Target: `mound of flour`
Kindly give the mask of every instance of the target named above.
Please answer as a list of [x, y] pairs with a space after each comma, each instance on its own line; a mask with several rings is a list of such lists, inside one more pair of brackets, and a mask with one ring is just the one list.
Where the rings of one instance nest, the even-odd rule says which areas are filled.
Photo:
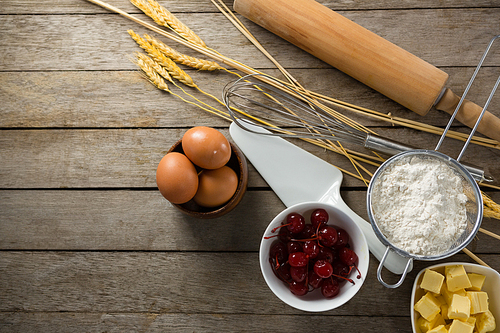
[[468, 199], [463, 193], [463, 186], [459, 177], [444, 163], [435, 159], [423, 159], [419, 157], [402, 159], [388, 167], [380, 176], [374, 185], [372, 193], [372, 205], [375, 218], [380, 229], [387, 239], [395, 246], [412, 254], [429, 256], [441, 254], [450, 248], [465, 230], [466, 226], [466, 210], [465, 203]]

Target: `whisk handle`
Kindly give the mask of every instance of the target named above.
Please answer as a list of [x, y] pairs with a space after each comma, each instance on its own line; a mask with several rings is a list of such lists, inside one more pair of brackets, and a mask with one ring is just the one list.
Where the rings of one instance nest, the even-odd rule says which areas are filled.
[[[482, 110], [482, 107], [468, 100], [464, 100], [456, 116], [456, 120], [472, 128], [479, 116]], [[500, 119], [489, 112], [487, 110], [478, 126], [477, 131], [491, 138], [500, 142]], [[456, 107], [460, 101], [460, 97], [453, 93], [450, 89], [446, 88], [444, 94], [435, 106], [436, 109], [452, 114], [454, 113]]]
[[390, 155], [395, 155], [402, 152], [417, 149], [414, 147], [408, 146], [392, 140], [385, 138], [368, 134], [365, 141], [364, 146], [367, 149]]

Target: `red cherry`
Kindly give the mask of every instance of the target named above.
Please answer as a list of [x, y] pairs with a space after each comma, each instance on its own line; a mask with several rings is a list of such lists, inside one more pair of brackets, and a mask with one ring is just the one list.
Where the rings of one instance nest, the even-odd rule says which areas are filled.
[[329, 216], [325, 209], [315, 209], [311, 214], [311, 223], [314, 229], [316, 229], [320, 225], [324, 225], [328, 224]]
[[318, 236], [321, 244], [325, 246], [330, 247], [334, 246], [337, 241], [338, 236], [337, 233], [336, 229], [330, 226], [325, 226], [319, 228]]
[[307, 266], [303, 266], [301, 267], [291, 267], [290, 270], [290, 275], [292, 279], [293, 280], [297, 282], [301, 282], [305, 281], [307, 276], [308, 276], [308, 270]]
[[288, 259], [290, 266], [295, 267], [302, 267], [307, 265], [309, 257], [303, 252], [293, 252], [295, 253], [290, 253]]
[[355, 252], [352, 250], [346, 247], [343, 247], [338, 251], [340, 260], [347, 265], [350, 266], [354, 265], [358, 259], [358, 258]]
[[338, 237], [336, 244], [335, 243], [334, 248], [338, 249], [343, 247], [347, 245], [349, 241], [349, 235], [345, 230], [340, 228], [336, 228]]
[[313, 288], [314, 289], [318, 289], [321, 285], [323, 281], [323, 278], [319, 277], [314, 271], [315, 270], [310, 270], [308, 276], [308, 282]]
[[333, 267], [332, 266], [328, 261], [322, 260], [318, 260], [314, 265], [314, 271], [319, 277], [324, 278], [328, 278], [332, 275], [333, 271]]
[[340, 291], [340, 286], [337, 280], [335, 279], [330, 278], [323, 281], [321, 288], [322, 295], [327, 298], [332, 298], [338, 295]]
[[294, 294], [298, 296], [302, 296], [308, 293], [308, 288], [306, 284], [302, 282], [291, 281], [289, 284], [290, 291]]
[[317, 242], [313, 240], [309, 240], [305, 242], [304, 243], [302, 247], [303, 247], [303, 252], [305, 253], [312, 259], [316, 258], [320, 252], [320, 248]]

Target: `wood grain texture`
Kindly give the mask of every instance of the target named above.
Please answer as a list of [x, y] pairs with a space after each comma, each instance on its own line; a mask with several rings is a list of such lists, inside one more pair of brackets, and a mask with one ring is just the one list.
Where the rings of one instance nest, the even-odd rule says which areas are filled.
[[318, 315], [305, 316], [299, 315], [267, 315], [237, 314], [179, 314], [157, 313], [83, 313], [78, 315], [65, 313], [5, 313], [0, 313], [0, 332], [25, 332], [32, 329], [38, 332], [106, 332], [111, 333], [160, 332], [164, 331], [173, 332], [185, 332], [189, 330], [196, 332], [275, 332], [279, 330], [288, 332], [295, 331], [305, 331], [315, 326], [315, 332], [331, 332], [333, 325], [336, 329], [347, 331], [380, 332], [380, 330], [395, 331], [404, 325], [410, 325], [410, 317], [360, 317], [361, 321], [371, 324], [360, 325], [353, 321], [352, 316]]
[[[125, 30], [134, 29], [139, 35], [150, 31], [116, 14], [106, 15], [7, 15], [2, 17], [0, 28], [17, 31], [15, 35], [6, 35], [0, 42], [4, 56], [0, 65], [0, 70], [114, 70], [134, 69], [134, 64], [127, 58], [139, 49]], [[385, 11], [366, 11], [338, 12], [349, 19], [386, 39], [411, 53], [436, 66], [476, 66], [478, 61], [488, 42], [500, 28], [500, 24], [497, 19], [500, 15], [500, 8], [482, 9], [395, 10]], [[221, 15], [194, 13], [189, 15], [177, 15], [212, 48], [229, 57], [255, 68], [269, 68], [272, 64], [266, 59]], [[296, 47], [245, 20], [251, 31], [259, 36], [259, 40], [278, 61], [286, 68], [327, 68], [327, 65], [304, 52], [297, 53]], [[491, 57], [486, 64], [498, 64], [499, 55]], [[170, 42], [171, 46], [183, 52], [188, 52], [185, 47], [180, 47]], [[459, 39], [456, 31], [460, 27]]]
[[[0, 258], [0, 270], [4, 273], [0, 283], [0, 312], [22, 311], [27, 312], [142, 312], [210, 314], [304, 314], [304, 312], [289, 307], [271, 293], [261, 275], [256, 252], [243, 253], [133, 252], [45, 252], [4, 252]], [[429, 264], [424, 262], [416, 262], [412, 271], [403, 285], [395, 290], [388, 290], [376, 280], [376, 264], [371, 265], [364, 284], [354, 300], [337, 309], [324, 313], [339, 315], [362, 316], [408, 316], [411, 290], [416, 274]], [[500, 267], [499, 255], [481, 255], [483, 259], [494, 267]], [[459, 261], [472, 262], [465, 254], [459, 254], [453, 258]], [[397, 277], [388, 272], [382, 272], [387, 282]], [[377, 298], [377, 306], [373, 306], [373, 298], [378, 295], [385, 295]]]
[[[227, 127], [228, 122], [186, 103], [174, 96], [159, 90], [149, 83], [135, 70], [128, 71], [84, 71], [0, 72], [0, 89], [1, 111], [0, 128], [105, 128], [134, 127], [147, 128], [170, 127], [183, 127], [196, 124], [217, 127]], [[419, 116], [335, 69], [292, 69], [291, 73], [308, 89], [343, 101], [375, 110], [383, 113], [444, 127], [448, 121], [450, 115], [434, 109], [424, 117]], [[225, 73], [215, 73], [187, 71], [201, 89], [219, 98], [225, 85], [235, 80], [235, 76]], [[497, 76], [495, 71], [480, 71], [477, 83], [468, 97], [480, 104], [485, 102]], [[452, 67], [445, 70], [451, 75], [447, 86], [456, 91], [463, 92], [473, 72], [473, 68], [460, 68]], [[388, 123], [341, 109], [344, 114], [366, 126], [387, 126]], [[224, 107], [213, 100], [192, 89], [186, 89], [189, 93], [203, 101], [223, 111]], [[179, 89], [171, 86], [171, 90], [187, 98]], [[277, 70], [266, 70], [269, 74], [279, 77]]]
[[[204, 221], [186, 216], [164, 200], [156, 189], [147, 190], [65, 191], [57, 190], [0, 190], [0, 231], [0, 248], [12, 250], [73, 250], [168, 251], [237, 251], [258, 251], [260, 241], [269, 222], [285, 207], [271, 190], [251, 190], [246, 193], [242, 202], [234, 211], [220, 218]], [[367, 191], [341, 191], [342, 199], [360, 216], [368, 221], [365, 203]], [[480, 233], [469, 247], [474, 253], [491, 254], [498, 253], [498, 240]], [[482, 227], [500, 235], [500, 223], [492, 219], [484, 219]], [[496, 202], [500, 201], [500, 192], [490, 193]]]
[[[309, 331], [392, 332], [410, 332], [409, 294], [416, 274], [431, 263], [418, 261], [402, 287], [391, 291], [382, 286], [374, 275], [379, 262], [371, 256], [369, 273], [359, 294], [338, 310], [314, 314], [291, 309], [272, 294], [261, 275], [258, 262], [259, 242], [269, 221], [285, 207], [250, 164], [249, 188], [241, 204], [227, 216], [203, 222], [183, 215], [160, 196], [155, 185], [155, 169], [161, 157], [188, 128], [197, 125], [213, 126], [228, 136], [227, 123], [154, 88], [140, 76], [130, 58], [138, 49], [125, 30], [132, 28], [140, 35], [149, 31], [84, 0], [4, 0], [0, 8], [0, 100], [0, 332], [244, 332]], [[342, 1], [320, 0], [323, 4], [451, 74], [448, 86], [455, 92], [463, 91], [488, 40], [500, 30], [500, 4], [494, 0]], [[398, 116], [444, 127], [449, 115], [433, 110], [426, 117], [420, 117], [261, 28], [243, 20], [262, 43], [306, 88], [349, 102]], [[278, 77], [278, 71], [206, 0], [159, 0], [219, 52]], [[348, 115], [384, 136], [423, 148], [433, 148], [438, 137], [352, 114]], [[366, 219], [365, 184], [345, 175], [340, 196], [357, 214]], [[487, 173], [500, 179], [500, 151], [471, 145], [463, 160], [483, 166]], [[496, 269], [500, 269], [498, 240], [480, 233], [468, 248]], [[500, 54], [495, 52], [469, 99], [482, 103], [499, 72]], [[201, 88], [219, 97], [223, 86], [235, 77], [229, 74], [188, 71]], [[341, 168], [352, 169], [347, 159], [298, 140], [297, 145]], [[142, 18], [146, 18], [126, 0], [112, 0], [108, 2]], [[499, 220], [484, 219], [482, 227], [500, 235]], [[446, 141], [442, 151], [455, 156], [461, 144], [452, 140]], [[473, 262], [462, 252], [448, 260]], [[500, 191], [486, 189], [495, 202], [500, 202]], [[397, 278], [384, 270], [384, 278], [391, 283]], [[181, 52], [197, 55], [185, 48], [169, 43]]]
[[[377, 1], [376, 3], [358, 0], [342, 0], [338, 1], [326, 0], [317, 1], [335, 10], [374, 10], [397, 9], [412, 9], [419, 8], [423, 9], [436, 8], [492, 8], [499, 7], [498, 3], [494, 0], [482, 0], [478, 1], [468, 0], [462, 0], [458, 1], [450, 0], [436, 2], [432, 0], [414, 0], [401, 2], [397, 2], [390, 0]], [[84, 1], [62, 0], [55, 2], [48, 0], [39, 1], [29, 0], [15, 1], [17, 0], [3, 0], [0, 9], [0, 15], [5, 14], [60, 14], [83, 13], [87, 14], [106, 13], [106, 10], [91, 4]], [[160, 0], [159, 3], [166, 7], [173, 13], [196, 12], [206, 12], [211, 13], [218, 11], [211, 3], [204, 0], [193, 0], [189, 1], [177, 0]], [[140, 12], [128, 2], [121, 0], [110, 0], [106, 2], [116, 7], [117, 6], [126, 11], [132, 13]], [[231, 0], [223, 0], [229, 6], [233, 5]]]
[[[156, 187], [155, 174], [158, 163], [168, 150], [185, 132], [186, 128], [172, 129], [94, 129], [72, 130], [68, 129], [54, 130], [47, 129], [39, 130], [6, 130], [0, 132], [0, 158], [4, 161], [0, 166], [0, 188], [131, 188]], [[480, 166], [491, 176], [498, 178], [500, 162], [500, 150], [476, 146], [471, 146], [462, 160]], [[404, 129], [382, 129], [374, 130], [381, 135], [423, 149], [434, 149], [438, 136], [421, 134], [414, 138], [416, 130]], [[351, 171], [355, 171], [348, 159], [340, 155], [297, 139], [294, 143], [336, 166]], [[441, 151], [456, 157], [464, 143], [456, 140], [446, 141]], [[249, 180], [249, 187], [264, 185], [257, 174], [251, 169]], [[363, 186], [362, 182], [354, 178], [345, 176], [344, 186]], [[223, 133], [229, 138], [227, 130], [222, 128]], [[373, 173], [376, 167], [368, 167]]]

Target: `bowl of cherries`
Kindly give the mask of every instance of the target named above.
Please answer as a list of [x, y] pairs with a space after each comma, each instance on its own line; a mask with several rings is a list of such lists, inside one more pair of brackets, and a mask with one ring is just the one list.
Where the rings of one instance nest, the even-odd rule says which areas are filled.
[[317, 312], [332, 310], [346, 303], [359, 291], [366, 277], [369, 263], [369, 251], [365, 237], [358, 225], [346, 214], [328, 203], [306, 202], [294, 205], [284, 210], [273, 219], [264, 233], [260, 247], [259, 256], [261, 271], [266, 282], [275, 295], [288, 305], [304, 311]]

